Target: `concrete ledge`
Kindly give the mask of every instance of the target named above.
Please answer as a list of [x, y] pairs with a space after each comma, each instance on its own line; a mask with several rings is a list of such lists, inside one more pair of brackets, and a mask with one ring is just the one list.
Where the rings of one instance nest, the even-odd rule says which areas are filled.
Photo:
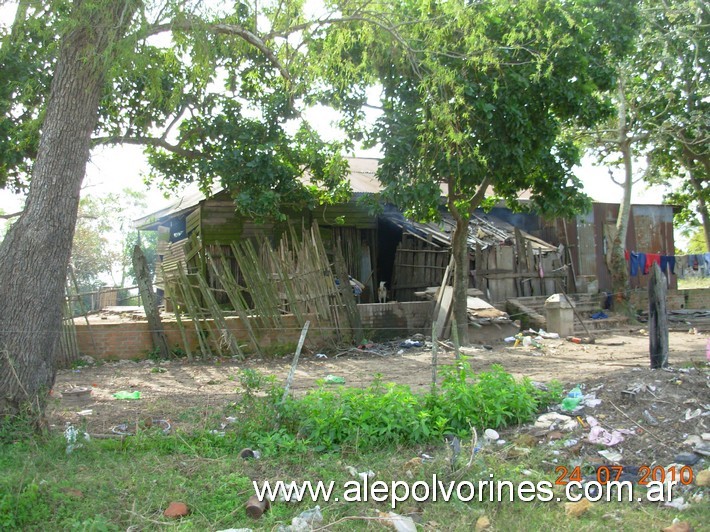
[[435, 302], [431, 301], [423, 301], [421, 302], [399, 302], [358, 304], [357, 307], [361, 317], [362, 324], [366, 338], [370, 340], [376, 340], [407, 336], [418, 333], [431, 335], [431, 325]]

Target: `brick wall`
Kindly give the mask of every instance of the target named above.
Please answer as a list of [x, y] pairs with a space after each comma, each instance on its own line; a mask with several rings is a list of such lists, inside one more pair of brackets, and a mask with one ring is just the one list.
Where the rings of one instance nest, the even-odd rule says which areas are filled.
[[[85, 323], [76, 322], [77, 342], [80, 353], [100, 359], [128, 359], [145, 358], [153, 348], [148, 322], [143, 321], [92, 323], [89, 328]], [[301, 329], [294, 316], [282, 316], [282, 328], [258, 329], [255, 323], [251, 323], [262, 350], [268, 353], [293, 352], [300, 336]], [[249, 338], [243, 323], [236, 317], [227, 317], [226, 321], [229, 328], [247, 353], [251, 350]], [[179, 347], [183, 349], [183, 341], [176, 321], [162, 321], [169, 348]], [[307, 338], [307, 345], [315, 347], [335, 332], [326, 326], [324, 330], [317, 330], [313, 323]], [[199, 346], [195, 330], [190, 320], [183, 320], [187, 339], [194, 355], [199, 356]], [[214, 338], [210, 344], [211, 349], [217, 354]]]
[[[684, 290], [668, 290], [667, 294], [666, 303], [668, 310], [692, 309], [710, 309], [710, 289], [688, 289]], [[631, 292], [631, 301], [634, 307], [642, 310], [648, 308], [648, 292], [644, 289]]]
[[367, 339], [383, 339], [407, 336], [417, 333], [431, 334], [432, 317], [435, 304], [434, 300], [421, 302], [393, 302], [382, 304], [377, 303], [357, 305], [360, 314], [365, 335]]

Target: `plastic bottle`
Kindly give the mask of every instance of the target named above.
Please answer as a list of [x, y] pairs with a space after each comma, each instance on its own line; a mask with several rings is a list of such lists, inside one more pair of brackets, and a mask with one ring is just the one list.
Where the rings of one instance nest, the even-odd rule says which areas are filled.
[[562, 410], [571, 411], [575, 409], [582, 402], [583, 398], [583, 394], [579, 386], [574, 387], [562, 401]]

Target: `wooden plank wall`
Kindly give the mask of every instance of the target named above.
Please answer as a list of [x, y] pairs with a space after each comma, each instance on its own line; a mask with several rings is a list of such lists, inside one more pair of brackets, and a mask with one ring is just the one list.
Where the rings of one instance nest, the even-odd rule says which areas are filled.
[[475, 284], [492, 304], [503, 304], [507, 299], [539, 295], [551, 295], [566, 287], [567, 273], [556, 253], [533, 250], [532, 242], [523, 240], [518, 232], [515, 245], [505, 245], [491, 246], [485, 249], [478, 247], [475, 254], [476, 258]]
[[414, 292], [423, 291], [428, 287], [437, 286], [441, 284], [450, 256], [450, 250], [439, 247], [408, 234], [404, 234], [396, 252], [393, 271], [392, 285], [389, 289], [389, 299], [400, 301], [412, 301], [418, 299], [414, 296]]

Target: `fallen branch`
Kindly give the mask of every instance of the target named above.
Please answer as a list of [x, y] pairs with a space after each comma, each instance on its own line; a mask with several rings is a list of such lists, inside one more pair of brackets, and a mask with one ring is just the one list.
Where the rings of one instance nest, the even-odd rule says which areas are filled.
[[640, 424], [628, 415], [613, 403], [613, 400], [608, 402], [621, 414], [640, 428], [645, 431], [665, 447], [669, 449], [674, 451], [675, 449], [667, 444], [658, 436], [645, 427]]

